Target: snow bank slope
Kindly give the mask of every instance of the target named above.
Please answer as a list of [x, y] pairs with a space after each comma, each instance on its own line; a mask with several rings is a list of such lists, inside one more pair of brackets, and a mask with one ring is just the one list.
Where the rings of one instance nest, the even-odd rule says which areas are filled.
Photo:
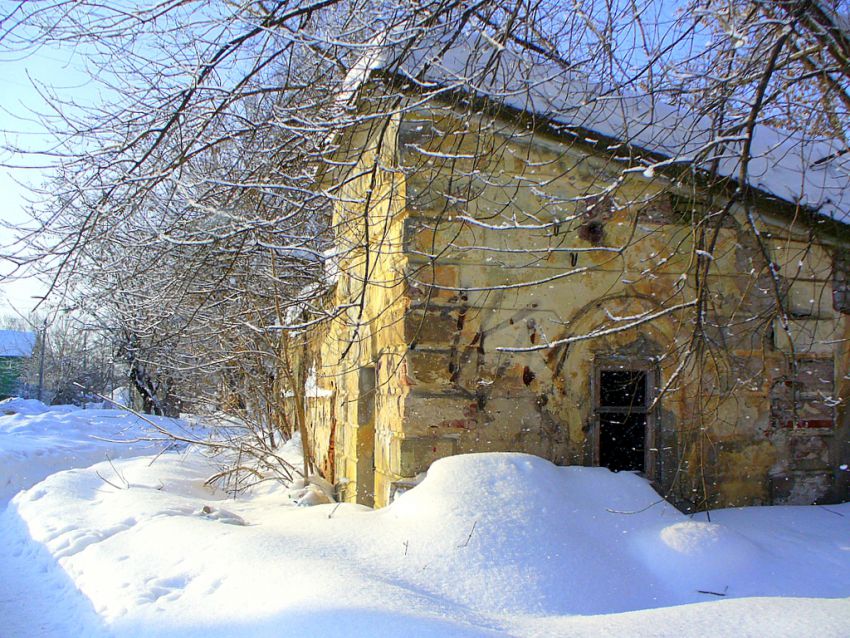
[[[603, 468], [561, 468], [537, 457], [515, 454], [488, 454], [452, 457], [433, 464], [424, 483], [376, 516], [392, 534], [394, 544], [408, 543], [408, 555], [418, 568], [440, 572], [441, 594], [468, 605], [515, 613], [605, 613], [658, 606], [661, 599], [668, 604], [672, 595], [661, 582], [647, 579], [644, 553], [633, 549], [636, 532], [682, 521], [682, 515], [667, 504], [659, 501], [659, 497], [642, 479], [630, 474], [614, 474]], [[609, 510], [636, 512], [632, 514], [613, 513]]]
[[[850, 505], [838, 506], [844, 516], [819, 508], [755, 508], [714, 514], [713, 522], [688, 518], [663, 501], [644, 479], [629, 473], [614, 474], [603, 468], [557, 467], [540, 458], [517, 454], [487, 454], [451, 457], [434, 463], [424, 483], [375, 516], [393, 544], [407, 543], [408, 555], [419, 568], [438, 572], [439, 593], [464, 604], [520, 613], [573, 614], [609, 613], [711, 600], [719, 593], [729, 597], [768, 595], [850, 596]], [[747, 525], [753, 516], [761, 520], [754, 526]]]
[[[0, 402], [0, 507], [19, 490], [29, 487], [54, 472], [71, 467], [83, 467], [105, 459], [150, 454], [160, 446], [150, 442], [120, 443], [150, 436], [152, 428], [141, 419], [125, 411], [114, 409], [83, 410], [71, 405], [48, 406], [39, 401], [11, 398]], [[171, 419], [152, 417], [165, 427], [173, 427], [174, 423]]]
[[[13, 499], [0, 533], [23, 553], [38, 545], [57, 561], [53, 566], [85, 594], [72, 620], [116, 636], [341, 635], [467, 636], [636, 635], [800, 635], [802, 627], [823, 636], [843, 636], [850, 621], [850, 600], [850, 586], [850, 507], [756, 508], [716, 513], [713, 523], [689, 519], [663, 503], [640, 477], [596, 468], [560, 468], [538, 458], [519, 454], [485, 454], [454, 457], [435, 462], [424, 482], [384, 510], [374, 511], [354, 505], [294, 507], [285, 490], [268, 488], [236, 502], [202, 484], [213, 469], [201, 454], [165, 454], [151, 466], [148, 459], [129, 460], [56, 474]], [[107, 484], [95, 474], [120, 473], [121, 481]], [[793, 598], [728, 600], [743, 596], [784, 596]], [[98, 624], [85, 612], [92, 607]]]

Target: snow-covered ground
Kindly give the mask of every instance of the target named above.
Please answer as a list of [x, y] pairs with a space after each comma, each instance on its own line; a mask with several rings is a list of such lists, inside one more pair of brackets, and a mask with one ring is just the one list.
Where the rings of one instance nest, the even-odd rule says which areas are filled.
[[[641, 477], [597, 468], [561, 468], [535, 457], [518, 454], [465, 455], [437, 461], [422, 484], [379, 512], [348, 504], [297, 507], [292, 490], [268, 482], [236, 500], [204, 484], [215, 469], [201, 452], [190, 450], [109, 462], [54, 474], [13, 498], [0, 518], [0, 580], [0, 635], [5, 636], [487, 636], [848, 636], [850, 619], [850, 506], [751, 508], [687, 517], [664, 503]], [[6, 429], [0, 416], [0, 454], [6, 454]], [[283, 451], [295, 458], [295, 445]]]
[[[149, 423], [126, 411], [115, 409], [83, 409], [71, 405], [47, 406], [36, 400], [15, 398], [0, 401], [0, 506], [20, 490], [33, 485], [56, 471], [78, 467], [85, 467], [108, 458], [128, 457], [154, 453], [162, 448], [162, 435]], [[147, 417], [164, 429], [175, 429], [174, 420], [157, 417]]]
[[[162, 438], [151, 424], [125, 411], [113, 409], [81, 409], [71, 405], [47, 406], [38, 401], [17, 398], [0, 401], [0, 637], [86, 635], [91, 622], [80, 625], [69, 624], [65, 610], [73, 608], [85, 610], [91, 606], [81, 602], [77, 589], [43, 547], [29, 539], [26, 524], [10, 510], [5, 512], [7, 503], [19, 490], [30, 487], [53, 473], [70, 468], [84, 467], [106, 460], [157, 453], [163, 449], [163, 443], [153, 440]], [[167, 429], [179, 429], [180, 425], [169, 419], [151, 417], [153, 422]], [[107, 478], [113, 474], [111, 466]]]

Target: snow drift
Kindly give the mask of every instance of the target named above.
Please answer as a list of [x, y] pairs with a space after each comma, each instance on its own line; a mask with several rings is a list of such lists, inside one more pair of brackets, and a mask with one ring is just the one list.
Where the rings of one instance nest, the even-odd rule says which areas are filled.
[[[128, 412], [115, 409], [101, 409], [85, 410], [73, 405], [48, 406], [40, 401], [32, 399], [11, 398], [0, 402], [0, 506], [20, 489], [31, 486], [54, 472], [71, 467], [82, 467], [107, 459], [151, 454], [163, 446], [163, 441], [150, 441], [151, 438], [163, 439], [146, 421]], [[175, 420], [159, 417], [150, 418], [167, 429], [175, 427]]]
[[[0, 533], [20, 556], [39, 551], [52, 557], [47, 583], [70, 581], [85, 595], [44, 612], [52, 619], [64, 612], [69, 623], [114, 635], [280, 635], [372, 636], [387, 632], [409, 636], [596, 635], [614, 630], [631, 635], [666, 635], [659, 627], [675, 628], [676, 635], [712, 633], [798, 635], [816, 615], [820, 636], [842, 636], [850, 616], [850, 506], [759, 508], [714, 512], [711, 521], [681, 514], [664, 502], [640, 476], [597, 468], [561, 468], [536, 457], [519, 454], [482, 454], [451, 457], [434, 463], [422, 483], [379, 512], [351, 504], [295, 507], [289, 490], [267, 484], [237, 501], [203, 484], [212, 469], [201, 453], [165, 454], [152, 464], [147, 457], [56, 474], [14, 498], [0, 526]], [[107, 484], [97, 474], [120, 472], [123, 483]]]
[[[759, 512], [759, 508], [714, 513], [709, 523], [704, 514], [690, 518], [663, 501], [645, 480], [632, 473], [613, 473], [604, 468], [557, 467], [542, 459], [522, 454], [486, 454], [451, 457], [436, 462], [421, 485], [375, 516], [397, 543], [405, 541], [409, 556], [442, 573], [440, 593], [465, 604], [510, 612], [557, 614], [601, 614], [703, 601], [719, 596], [730, 597], [770, 595], [850, 596], [850, 561], [845, 542], [850, 536], [850, 519], [816, 508], [769, 508], [772, 530], [746, 528], [738, 512]], [[835, 534], [806, 539], [809, 546], [805, 563], [789, 551], [777, 555], [778, 544], [800, 516], [821, 529], [833, 529]], [[844, 560], [837, 563], [828, 558], [844, 547]]]

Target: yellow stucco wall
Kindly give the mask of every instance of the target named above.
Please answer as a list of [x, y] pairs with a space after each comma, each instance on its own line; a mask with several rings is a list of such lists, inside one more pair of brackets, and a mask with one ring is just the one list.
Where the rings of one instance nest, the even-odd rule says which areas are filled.
[[315, 457], [337, 483], [341, 499], [370, 505], [386, 503], [379, 495], [389, 492], [389, 482], [396, 477], [387, 473], [390, 432], [401, 429], [406, 392], [405, 367], [404, 317], [407, 306], [404, 279], [406, 264], [403, 246], [405, 183], [397, 161], [397, 121], [381, 120], [356, 131], [350, 145], [358, 150], [354, 167], [337, 182], [333, 224], [338, 241], [336, 258], [339, 274], [331, 306], [338, 311], [315, 342], [318, 385], [332, 394], [322, 402], [322, 412], [327, 413], [327, 403], [334, 404], [332, 423], [321, 417], [318, 401], [310, 417], [314, 436]]
[[[340, 184], [334, 222], [339, 240], [341, 273], [333, 304], [342, 310], [320, 342], [320, 385], [333, 391], [334, 425], [314, 419], [317, 458], [328, 455], [333, 438], [334, 475], [346, 500], [386, 505], [394, 481], [408, 482], [440, 456], [473, 451], [525, 451], [562, 464], [594, 464], [598, 459], [592, 378], [601, 361], [646, 367], [663, 396], [650, 417], [653, 436], [645, 470], [674, 501], [693, 507], [811, 500], [835, 495], [834, 467], [846, 453], [843, 409], [839, 407], [832, 430], [781, 426], [775, 417], [782, 383], [790, 376], [790, 342], [805, 361], [797, 372], [830, 376], [817, 389], [837, 395], [845, 383], [847, 321], [831, 304], [832, 248], [812, 242], [805, 225], [757, 213], [759, 229], [767, 239], [793, 317], [788, 332], [775, 316], [769, 269], [738, 206], [718, 226], [681, 223], [691, 210], [719, 210], [724, 202], [669, 179], [632, 172], [624, 177], [614, 160], [554, 136], [529, 133], [508, 118], [459, 115], [445, 108], [380, 120], [354, 134], [357, 163]], [[697, 290], [696, 259], [710, 250], [705, 355], [684, 361], [682, 355], [693, 343], [694, 311], [687, 306], [629, 330], [613, 330], [626, 318], [661, 312], [694, 299]], [[507, 352], [504, 348], [532, 347], [601, 331], [599, 336], [532, 352]], [[824, 416], [826, 403], [814, 399], [800, 409], [814, 411], [806, 424]]]

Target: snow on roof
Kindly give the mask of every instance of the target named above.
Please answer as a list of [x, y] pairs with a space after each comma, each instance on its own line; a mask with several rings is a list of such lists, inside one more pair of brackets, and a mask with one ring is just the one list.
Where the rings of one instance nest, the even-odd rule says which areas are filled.
[[315, 283], [309, 284], [301, 289], [288, 307], [284, 310], [284, 325], [289, 326], [301, 325], [304, 321], [303, 315], [310, 310], [312, 304], [321, 294], [322, 289], [320, 283]]
[[338, 251], [338, 247], [334, 246], [326, 250], [322, 254], [322, 279], [324, 284], [329, 287], [337, 283], [339, 279], [340, 271], [340, 256]]
[[30, 357], [34, 348], [36, 339], [35, 333], [23, 331], [11, 330], [0, 330], [0, 357]]
[[[458, 38], [449, 43], [436, 39], [413, 48], [401, 38], [387, 38], [389, 45], [367, 54], [350, 69], [342, 93], [351, 99], [373, 72], [384, 71], [403, 77], [435, 97], [457, 91], [483, 96], [517, 110], [535, 113], [563, 126], [561, 133], [579, 135], [591, 131], [672, 160], [664, 163], [689, 163], [699, 157], [699, 165], [707, 168], [710, 161], [718, 159], [720, 174], [737, 179], [740, 168], [741, 136], [727, 138], [725, 147], [717, 146], [718, 137], [708, 118], [699, 117], [661, 102], [649, 95], [631, 95], [609, 90], [555, 63], [532, 58], [530, 54], [503, 47], [483, 37], [471, 42]], [[756, 125], [747, 176], [749, 185], [788, 202], [802, 204], [843, 223], [850, 223], [850, 158], [839, 141], [819, 139], [797, 132], [782, 131], [763, 125]], [[714, 144], [716, 149], [706, 153]]]

